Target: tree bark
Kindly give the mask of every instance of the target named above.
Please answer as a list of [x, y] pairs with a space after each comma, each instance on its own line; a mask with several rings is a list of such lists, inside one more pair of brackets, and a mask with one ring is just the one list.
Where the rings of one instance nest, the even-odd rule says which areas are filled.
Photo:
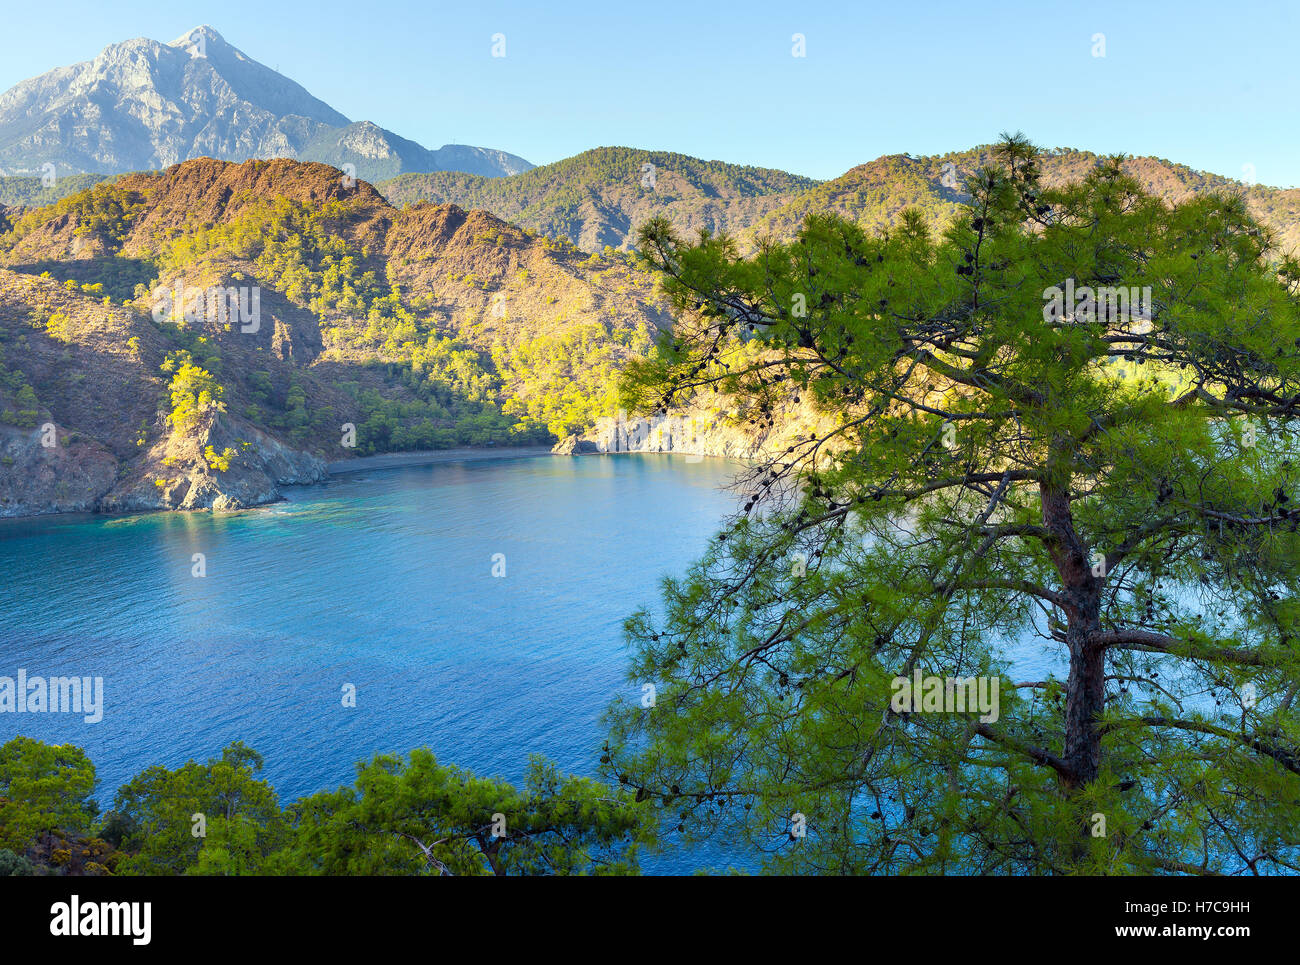
[[[1070, 662], [1066, 693], [1065, 743], [1063, 757], [1071, 773], [1066, 779], [1066, 784], [1075, 789], [1097, 778], [1101, 760], [1101, 736], [1098, 725], [1105, 701], [1105, 647], [1092, 638], [1099, 627], [1102, 577], [1094, 575], [1088, 553], [1075, 530], [1067, 488], [1058, 482], [1043, 482], [1040, 487], [1043, 521], [1050, 535], [1049, 546], [1062, 582], [1067, 621], [1066, 640]], [[1052, 470], [1060, 467], [1049, 466], [1049, 477], [1060, 478]]]

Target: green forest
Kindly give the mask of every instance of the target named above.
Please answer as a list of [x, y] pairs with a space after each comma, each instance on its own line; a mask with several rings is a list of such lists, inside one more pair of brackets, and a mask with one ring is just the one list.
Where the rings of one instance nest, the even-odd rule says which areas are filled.
[[17, 737], [0, 747], [0, 876], [61, 875], [171, 875], [636, 874], [640, 849], [656, 840], [652, 815], [628, 794], [615, 792], [593, 780], [560, 774], [546, 759], [531, 759], [522, 788], [439, 763], [426, 748], [401, 756], [381, 755], [357, 765], [355, 783], [282, 804], [272, 786], [259, 776], [264, 761], [256, 751], [237, 741], [206, 762], [189, 761], [174, 769], [151, 766], [118, 789], [107, 811], [94, 800], [95, 766], [79, 748]]

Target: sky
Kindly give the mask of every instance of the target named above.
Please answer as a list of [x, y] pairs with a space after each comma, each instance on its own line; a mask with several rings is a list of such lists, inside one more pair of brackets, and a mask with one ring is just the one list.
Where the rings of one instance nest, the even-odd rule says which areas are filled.
[[[141, 36], [168, 42], [205, 23], [246, 54], [291, 78], [353, 120], [369, 120], [432, 149], [449, 142], [500, 148], [542, 165], [605, 144], [657, 149], [829, 178], [886, 153], [937, 154], [995, 141], [1001, 131], [1024, 131], [1036, 144], [1159, 157], [1232, 177], [1280, 186], [1300, 185], [1300, 72], [1295, 63], [1300, 0], [1216, 2], [1013, 2], [749, 0], [735, 3], [669, 0], [406, 2], [171, 1], [99, 0], [5, 4], [0, 90], [56, 67], [90, 59], [110, 43]], [[504, 35], [504, 56], [493, 56], [494, 35]]]

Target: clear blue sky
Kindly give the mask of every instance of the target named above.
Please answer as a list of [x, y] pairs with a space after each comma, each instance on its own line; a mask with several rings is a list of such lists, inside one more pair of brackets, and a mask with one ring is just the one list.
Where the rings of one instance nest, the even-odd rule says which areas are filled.
[[[894, 2], [604, 0], [354, 2], [68, 0], [6, 3], [0, 90], [59, 65], [89, 59], [109, 43], [141, 35], [167, 42], [205, 22], [253, 58], [279, 70], [354, 120], [370, 120], [434, 149], [450, 141], [500, 148], [544, 164], [599, 145], [622, 144], [773, 167], [826, 179], [883, 153], [932, 154], [989, 142], [1003, 129], [1022, 130], [1039, 144], [1159, 156], [1237, 178], [1252, 164], [1259, 182], [1300, 185], [1300, 68], [1296, 64], [1300, 2], [1052, 2], [909, 0]], [[793, 33], [806, 35], [806, 58], [791, 56]], [[506, 35], [506, 57], [490, 56], [494, 33]], [[1105, 58], [1092, 56], [1094, 34], [1105, 34]]]

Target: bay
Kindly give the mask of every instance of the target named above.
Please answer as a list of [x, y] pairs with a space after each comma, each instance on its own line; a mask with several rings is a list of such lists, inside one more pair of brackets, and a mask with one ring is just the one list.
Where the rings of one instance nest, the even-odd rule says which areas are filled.
[[[660, 578], [685, 571], [736, 502], [724, 488], [738, 467], [733, 463], [660, 455], [470, 459], [348, 473], [319, 486], [291, 488], [282, 503], [235, 514], [154, 514], [125, 517], [51, 517], [0, 522], [0, 675], [103, 677], [104, 720], [90, 725], [76, 714], [0, 714], [0, 742], [19, 734], [83, 747], [97, 767], [99, 804], [108, 809], [115, 788], [148, 766], [206, 759], [240, 739], [265, 756], [265, 775], [283, 801], [352, 781], [355, 761], [427, 745], [445, 762], [519, 782], [531, 752], [547, 755], [567, 771], [594, 775], [603, 737], [600, 715], [617, 694], [631, 693], [621, 623], [636, 608], [656, 603]], [[667, 854], [647, 862], [655, 871], [688, 872], [717, 854]], [[356, 707], [343, 706], [348, 687], [355, 687]], [[205, 576], [192, 575], [201, 553]]]

